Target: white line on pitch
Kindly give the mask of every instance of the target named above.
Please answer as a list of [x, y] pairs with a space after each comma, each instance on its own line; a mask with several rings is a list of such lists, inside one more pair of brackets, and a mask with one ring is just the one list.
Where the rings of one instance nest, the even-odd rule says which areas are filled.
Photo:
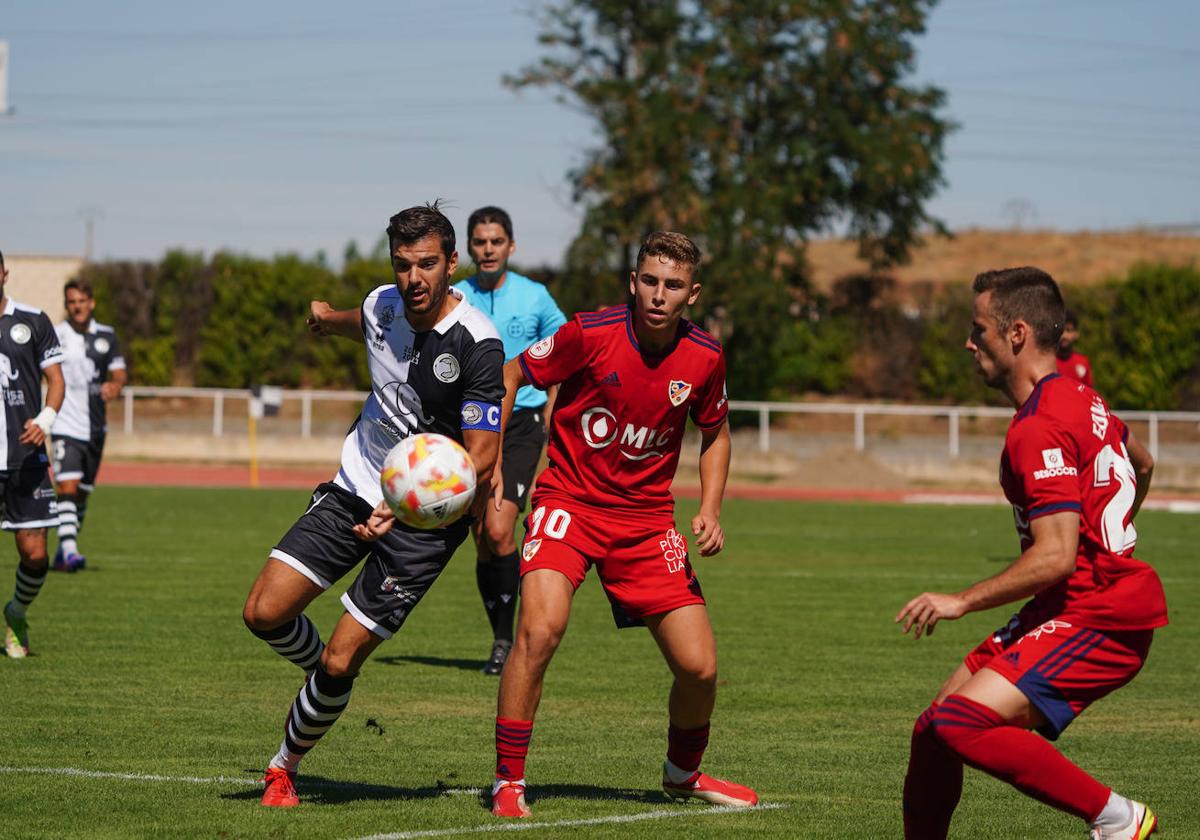
[[739, 813], [751, 813], [756, 811], [786, 808], [785, 804], [772, 803], [749, 808], [725, 806], [718, 806], [699, 809], [685, 807], [668, 810], [650, 811], [636, 814], [545, 822], [506, 822], [459, 828], [426, 830], [379, 834], [362, 837], [355, 840], [410, 840], [414, 838], [440, 837], [480, 833], [507, 832], [567, 827], [626, 823], [646, 820]]
[[[54, 775], [98, 779], [112, 779], [147, 782], [173, 782], [199, 784], [236, 784], [250, 786], [262, 786], [262, 780], [239, 777], [218, 776], [214, 777], [170, 776], [165, 775], [96, 771], [65, 767], [22, 767], [0, 766], [0, 774]], [[302, 781], [300, 785], [302, 789], [309, 787], [341, 789], [355, 789], [373, 786], [368, 783], [317, 781]], [[448, 795], [480, 795], [484, 788], [445, 788], [441, 792]]]

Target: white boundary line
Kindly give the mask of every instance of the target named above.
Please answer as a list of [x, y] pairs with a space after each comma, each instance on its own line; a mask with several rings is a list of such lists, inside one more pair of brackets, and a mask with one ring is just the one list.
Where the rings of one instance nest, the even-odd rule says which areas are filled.
[[[250, 779], [242, 777], [217, 776], [213, 777], [170, 776], [166, 775], [95, 771], [66, 767], [22, 767], [0, 766], [0, 774], [24, 775], [55, 775], [81, 778], [104, 779], [111, 779], [146, 782], [172, 782], [198, 784], [232, 784], [248, 786], [261, 787], [263, 779]], [[325, 781], [303, 781], [301, 787], [310, 787], [340, 789], [354, 789], [376, 786], [369, 783], [355, 782], [342, 783]], [[484, 788], [446, 788], [441, 791], [447, 795], [480, 795]]]
[[482, 833], [508, 832], [595, 825], [628, 823], [647, 820], [740, 813], [752, 813], [756, 811], [787, 808], [785, 804], [771, 803], [750, 808], [726, 806], [716, 806], [699, 809], [685, 807], [669, 810], [648, 811], [636, 814], [546, 822], [504, 822], [461, 828], [426, 830], [371, 835], [354, 840], [410, 840], [414, 838], [440, 837]]

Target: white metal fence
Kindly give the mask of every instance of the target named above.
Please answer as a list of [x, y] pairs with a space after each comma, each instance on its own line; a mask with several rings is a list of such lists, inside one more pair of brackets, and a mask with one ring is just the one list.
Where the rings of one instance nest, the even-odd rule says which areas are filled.
[[[946, 420], [946, 451], [952, 459], [960, 456], [961, 420], [973, 418], [1009, 418], [1014, 413], [1010, 409], [980, 406], [897, 405], [855, 403], [730, 401], [730, 412], [754, 412], [758, 421], [758, 449], [765, 454], [772, 450], [772, 415], [820, 415], [845, 417], [853, 432], [854, 449], [866, 451], [868, 438], [868, 418], [895, 417], [914, 417]], [[211, 434], [219, 437], [225, 434], [227, 402], [249, 402], [251, 391], [247, 389], [231, 389], [130, 386], [124, 390], [121, 429], [126, 435], [133, 435], [137, 428], [137, 404], [139, 400], [169, 399], [211, 400]], [[367, 397], [367, 392], [322, 390], [284, 390], [283, 405], [299, 404], [298, 418], [286, 422], [296, 422], [295, 433], [304, 438], [313, 437], [313, 406], [319, 402], [360, 403]], [[1159, 453], [1160, 425], [1168, 423], [1200, 425], [1200, 412], [1118, 411], [1123, 420], [1145, 422], [1148, 426], [1147, 446], [1157, 459]]]

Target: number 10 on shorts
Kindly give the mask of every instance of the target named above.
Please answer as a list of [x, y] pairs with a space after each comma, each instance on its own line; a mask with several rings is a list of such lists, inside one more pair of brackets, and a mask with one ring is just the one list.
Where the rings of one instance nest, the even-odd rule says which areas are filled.
[[[571, 516], [567, 511], [560, 509], [548, 510], [545, 505], [537, 507], [530, 518], [530, 527], [526, 538], [543, 536], [555, 539], [563, 539], [571, 522]], [[542, 531], [543, 521], [546, 529]]]

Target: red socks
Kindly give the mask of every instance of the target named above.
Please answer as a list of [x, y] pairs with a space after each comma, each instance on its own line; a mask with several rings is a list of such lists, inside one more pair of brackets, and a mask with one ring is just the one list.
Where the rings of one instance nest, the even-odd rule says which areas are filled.
[[523, 781], [525, 773], [525, 764], [533, 727], [533, 721], [521, 721], [497, 717], [495, 738], [497, 759], [496, 764], [496, 778], [509, 781]]
[[1044, 738], [1030, 731], [1006, 724], [995, 711], [962, 695], [950, 695], [932, 714], [932, 729], [938, 740], [964, 762], [1010, 784], [1031, 797], [1089, 822], [1095, 819], [1108, 801], [1110, 790], [1067, 759]]
[[674, 724], [669, 724], [667, 759], [677, 768], [690, 772], [695, 772], [699, 767], [709, 739], [710, 725], [706, 723], [705, 725], [692, 729], [677, 728]]
[[943, 745], [933, 730], [933, 720], [938, 708], [936, 704], [930, 706], [917, 720], [912, 733], [910, 756], [903, 792], [903, 811], [905, 838], [909, 840], [943, 840], [947, 837], [950, 821], [961, 795], [963, 779], [963, 764], [961, 759]]

